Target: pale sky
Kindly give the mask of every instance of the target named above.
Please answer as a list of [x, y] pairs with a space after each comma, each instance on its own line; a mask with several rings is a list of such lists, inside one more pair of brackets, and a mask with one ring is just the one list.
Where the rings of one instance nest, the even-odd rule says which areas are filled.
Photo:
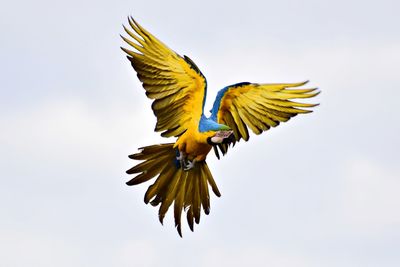
[[[39, 0], [35, 1], [3, 1], [0, 10], [0, 148], [0, 255], [0, 266], [25, 267], [146, 266], [238, 266], [309, 267], [400, 266], [400, 187], [399, 142], [400, 125], [398, 102], [400, 95], [399, 67], [400, 61], [400, 1], [343, 1], [290, 0], [274, 1], [59, 1]], [[194, 60], [208, 80], [207, 111], [211, 106], [217, 91], [227, 85], [238, 82], [294, 82], [310, 80], [310, 86], [318, 86], [323, 93], [314, 100], [322, 104], [311, 114], [298, 117], [259, 136], [252, 135], [248, 143], [241, 142], [219, 161], [210, 153], [207, 161], [222, 194], [221, 198], [211, 197], [211, 215], [202, 217], [193, 234], [184, 224], [182, 240], [174, 228], [172, 213], [168, 213], [163, 227], [158, 221], [157, 209], [143, 203], [143, 195], [150, 183], [128, 188], [124, 183], [131, 178], [124, 172], [136, 163], [127, 158], [141, 146], [173, 141], [153, 132], [155, 120], [148, 100], [133, 70], [119, 47], [124, 45], [119, 35], [130, 14], [147, 29], [181, 55], [187, 55]]]

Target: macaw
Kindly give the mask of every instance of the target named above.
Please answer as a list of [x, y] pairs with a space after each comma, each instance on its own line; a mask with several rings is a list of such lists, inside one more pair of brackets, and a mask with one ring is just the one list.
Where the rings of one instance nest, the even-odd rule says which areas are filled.
[[161, 137], [178, 137], [174, 143], [158, 144], [139, 148], [140, 152], [129, 156], [131, 159], [143, 161], [126, 172], [130, 174], [139, 174], [126, 183], [130, 186], [140, 184], [156, 177], [155, 181], [145, 193], [144, 202], [156, 206], [160, 205], [158, 216], [162, 225], [166, 213], [173, 203], [175, 227], [182, 238], [181, 221], [182, 210], [186, 211], [189, 228], [193, 231], [195, 223], [200, 224], [201, 207], [207, 216], [210, 211], [209, 185], [216, 196], [221, 197], [220, 192], [205, 160], [212, 148], [219, 160], [220, 152], [225, 155], [230, 145], [241, 140], [249, 141], [249, 128], [258, 135], [297, 115], [311, 112], [310, 108], [318, 104], [293, 102], [292, 99], [311, 98], [318, 94], [317, 88], [298, 88], [308, 82], [272, 84], [242, 82], [225, 87], [219, 91], [211, 109], [211, 116], [205, 117], [204, 110], [207, 88], [207, 80], [194, 62], [187, 56], [181, 56], [169, 48], [140, 25], [131, 16], [128, 20], [131, 30], [124, 26], [125, 31], [132, 39], [121, 36], [124, 41], [134, 49], [133, 51], [122, 47], [144, 88], [148, 98], [153, 99], [152, 109], [157, 119], [155, 131], [162, 131]]

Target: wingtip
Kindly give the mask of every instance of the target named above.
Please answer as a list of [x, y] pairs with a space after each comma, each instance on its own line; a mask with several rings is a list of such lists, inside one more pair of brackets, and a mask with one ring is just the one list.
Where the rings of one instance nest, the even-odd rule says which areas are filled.
[[140, 26], [135, 19], [134, 19], [132, 15], [130, 17], [133, 23], [138, 27], [140, 27]]
[[[129, 44], [129, 40], [121, 34], [119, 34], [120, 37], [124, 42]], [[122, 46], [120, 47], [126, 54], [126, 51], [124, 51]]]
[[132, 160], [136, 159], [137, 156], [141, 154], [140, 153], [137, 153], [129, 155], [128, 156], [129, 159], [134, 159]]
[[159, 220], [161, 224], [162, 225], [163, 225], [163, 221], [164, 217], [160, 215], [159, 216]]
[[193, 223], [189, 225], [190, 230], [193, 232], [194, 232], [194, 227]]
[[183, 238], [181, 227], [181, 224], [179, 224], [176, 226], [177, 230], [177, 231], [180, 237]]
[[126, 185], [131, 186], [136, 185], [135, 180], [134, 178], [126, 182]]
[[210, 209], [208, 206], [207, 208], [203, 208], [205, 214], [208, 215], [210, 214]]
[[130, 22], [134, 24], [136, 27], [140, 27], [140, 26], [137, 22], [133, 17], [131, 14], [129, 18], [130, 20]]
[[150, 200], [147, 192], [149, 191], [147, 191], [144, 196], [144, 203], [147, 204], [151, 201]]

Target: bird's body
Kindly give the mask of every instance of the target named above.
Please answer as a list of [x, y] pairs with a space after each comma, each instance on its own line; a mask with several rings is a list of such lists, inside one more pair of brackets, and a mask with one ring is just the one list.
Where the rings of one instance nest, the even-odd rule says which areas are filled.
[[187, 155], [188, 160], [193, 161], [202, 161], [206, 159], [208, 153], [211, 151], [212, 147], [207, 139], [216, 135], [216, 131], [229, 131], [230, 129], [227, 125], [219, 124], [210, 118], [207, 118], [203, 115], [202, 115], [199, 122], [194, 123], [193, 127], [188, 128], [176, 141], [174, 147], [178, 148], [180, 152], [182, 152]]
[[122, 36], [122, 39], [137, 51], [121, 48], [128, 54], [128, 58], [142, 83], [148, 97], [154, 100], [152, 107], [154, 113], [157, 118], [156, 131], [162, 131], [162, 137], [178, 137], [175, 143], [156, 145], [141, 148], [141, 152], [131, 155], [130, 158], [144, 161], [127, 171], [128, 174], [140, 173], [126, 184], [135, 185], [157, 177], [155, 183], [149, 187], [145, 195], [145, 202], [156, 206], [160, 204], [159, 217], [161, 223], [170, 206], [174, 203], [174, 218], [179, 233], [181, 236], [181, 210], [186, 210], [188, 224], [193, 231], [193, 222], [199, 223], [201, 206], [207, 215], [210, 210], [209, 185], [216, 195], [221, 196], [205, 160], [212, 148], [219, 159], [219, 149], [223, 154], [227, 153], [229, 145], [241, 140], [249, 140], [249, 128], [257, 135], [301, 113], [308, 113], [312, 111], [302, 108], [312, 108], [314, 104], [294, 102], [290, 99], [314, 97], [317, 93], [315, 88], [306, 89], [298, 88], [307, 82], [295, 83], [262, 84], [243, 82], [228, 86], [219, 91], [211, 109], [211, 116], [207, 118], [204, 114], [204, 109], [207, 86], [206, 79], [194, 62], [187, 56], [182, 57], [170, 49], [131, 18], [129, 24], [135, 33], [124, 27], [125, 31], [135, 42]]
[[205, 160], [207, 155], [213, 147], [207, 143], [207, 138], [216, 134], [212, 131], [203, 132], [199, 132], [198, 129], [194, 128], [190, 129], [190, 127], [183, 135], [179, 137], [175, 143], [174, 147], [178, 148], [182, 152], [187, 155], [187, 159], [191, 161], [195, 160], [197, 161], [201, 161]]

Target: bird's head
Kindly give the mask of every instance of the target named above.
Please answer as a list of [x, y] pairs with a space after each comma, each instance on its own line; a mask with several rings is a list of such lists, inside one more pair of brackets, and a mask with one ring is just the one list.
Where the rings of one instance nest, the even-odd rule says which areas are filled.
[[230, 143], [234, 141], [234, 138], [233, 131], [229, 129], [230, 130], [226, 129], [227, 130], [219, 130], [214, 133], [216, 134], [212, 136], [207, 138], [207, 140], [208, 144], [213, 145], [215, 145], [223, 143]]

